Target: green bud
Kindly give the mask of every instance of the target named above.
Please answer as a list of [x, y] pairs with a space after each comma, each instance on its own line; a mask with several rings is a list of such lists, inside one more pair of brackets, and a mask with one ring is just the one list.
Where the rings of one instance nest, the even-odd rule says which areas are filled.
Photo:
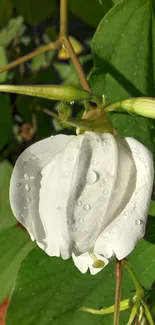
[[120, 102], [120, 106], [129, 112], [138, 114], [142, 116], [155, 119], [155, 100], [154, 98], [144, 97], [140, 97], [138, 98], [131, 98]]
[[73, 86], [61, 85], [32, 85], [20, 86], [4, 85], [0, 85], [0, 92], [5, 92], [14, 93], [44, 98], [52, 100], [71, 101], [77, 100], [78, 101], [84, 101], [91, 100], [92, 96], [92, 94], [86, 91], [79, 88]]
[[95, 109], [97, 110], [92, 110], [84, 113], [83, 118], [84, 119], [73, 119], [65, 120], [65, 124], [66, 123], [72, 126], [76, 127], [81, 131], [78, 130], [78, 134], [83, 132], [80, 132], [82, 131], [80, 130], [86, 131], [92, 131], [100, 133], [108, 132], [109, 133], [113, 133], [113, 128], [111, 123], [108, 117], [104, 111], [105, 110]]

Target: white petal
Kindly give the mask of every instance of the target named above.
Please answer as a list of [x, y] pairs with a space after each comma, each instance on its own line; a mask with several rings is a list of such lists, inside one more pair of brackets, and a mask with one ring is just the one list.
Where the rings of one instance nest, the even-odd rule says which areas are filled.
[[[77, 166], [76, 164], [71, 187], [71, 193], [67, 208], [68, 220], [71, 221], [71, 226], [69, 227], [70, 235], [79, 251], [79, 253], [83, 253], [92, 249], [97, 238], [104, 229], [111, 221], [115, 219], [118, 214], [123, 209], [133, 192], [135, 184], [133, 180], [135, 179], [135, 165], [131, 154], [128, 148], [124, 149], [124, 140], [118, 138], [117, 141], [113, 135], [109, 134], [98, 134], [91, 132], [86, 132], [82, 140]], [[130, 183], [130, 190], [127, 188]], [[74, 221], [74, 229], [72, 224]], [[119, 205], [118, 202], [118, 196], [119, 198]]]
[[86, 273], [89, 267], [89, 269], [91, 274], [94, 275], [100, 272], [109, 262], [107, 259], [102, 256], [98, 254], [96, 254], [94, 255], [98, 258], [97, 259], [101, 260], [105, 263], [103, 267], [101, 268], [95, 268], [92, 266], [94, 261], [93, 260], [90, 256], [88, 252], [87, 252], [75, 257], [75, 255], [73, 252], [72, 256], [74, 263], [78, 269], [79, 269], [81, 273]]
[[72, 243], [69, 236], [68, 231], [67, 219], [66, 210], [67, 204], [70, 188], [70, 184], [72, 179], [75, 166], [76, 162], [79, 152], [79, 148], [82, 137], [73, 137], [67, 144], [65, 148], [60, 154], [56, 156], [54, 160], [45, 167], [42, 172], [42, 176], [40, 194], [39, 210], [41, 219], [44, 226], [46, 237], [47, 246], [45, 249], [46, 253], [51, 256], [60, 256], [60, 252], [63, 258], [66, 259], [71, 256], [72, 247]]
[[38, 142], [32, 145], [23, 152], [18, 159], [15, 165], [12, 175], [10, 185], [10, 201], [11, 207], [16, 218], [26, 227], [30, 234], [32, 239], [36, 239], [41, 247], [45, 246], [44, 245], [45, 233], [43, 227], [39, 214], [39, 192], [40, 188], [41, 172], [44, 167], [55, 157], [55, 155], [62, 151], [65, 146], [72, 137], [73, 136], [57, 135], [58, 136], [48, 138]]
[[133, 158], [135, 162], [136, 170], [137, 171], [135, 189], [127, 205], [114, 221], [106, 228], [98, 238], [95, 244], [94, 250], [98, 253], [104, 255], [107, 259], [114, 255], [119, 259], [122, 259], [128, 255], [134, 248], [139, 239], [140, 239], [144, 236], [147, 217], [148, 212], [149, 208], [151, 195], [152, 191], [154, 171], [153, 166], [152, 154], [144, 146], [134, 139], [130, 138], [125, 138], [132, 152]]

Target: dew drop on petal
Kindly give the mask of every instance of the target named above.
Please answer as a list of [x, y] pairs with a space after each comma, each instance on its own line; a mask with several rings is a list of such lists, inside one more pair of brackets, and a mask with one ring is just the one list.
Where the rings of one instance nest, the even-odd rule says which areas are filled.
[[99, 138], [96, 140], [99, 142], [101, 142], [101, 139]]
[[83, 217], [82, 219], [81, 217], [78, 221], [78, 223], [82, 224], [84, 221]]
[[29, 204], [31, 202], [31, 198], [27, 197], [27, 203]]
[[126, 216], [130, 213], [127, 211], [124, 213], [125, 215]]
[[104, 179], [105, 182], [109, 182], [109, 179], [107, 178]]
[[69, 172], [64, 172], [63, 175], [64, 178], [67, 178], [69, 174], [67, 173]]
[[92, 171], [88, 171], [86, 179], [86, 182], [89, 186], [90, 185], [94, 184], [97, 180], [98, 179], [98, 175], [95, 171], [91, 170]]
[[85, 211], [89, 211], [91, 208], [89, 204], [85, 204], [83, 207], [83, 208]]
[[108, 192], [108, 190], [104, 190], [104, 194], [107, 194]]
[[29, 177], [27, 173], [24, 174], [24, 179], [27, 180], [29, 180]]
[[78, 200], [76, 203], [77, 206], [81, 206], [82, 205], [82, 201]]
[[143, 221], [140, 219], [136, 219], [135, 223], [137, 224], [135, 225], [141, 225]]
[[97, 160], [93, 160], [92, 162], [92, 166], [93, 164], [94, 166], [98, 164], [98, 161]]
[[30, 190], [30, 187], [27, 183], [25, 186], [25, 190], [28, 191]]
[[17, 183], [16, 186], [19, 187], [20, 185], [20, 183]]
[[74, 227], [70, 230], [73, 232], [76, 232], [77, 229]]

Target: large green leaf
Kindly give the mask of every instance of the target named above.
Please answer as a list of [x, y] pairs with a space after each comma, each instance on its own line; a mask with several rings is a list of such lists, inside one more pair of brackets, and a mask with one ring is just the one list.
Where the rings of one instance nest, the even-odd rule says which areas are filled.
[[98, 1], [98, 0], [76, 0], [69, 0], [69, 10], [84, 21], [93, 26], [96, 27], [102, 18], [105, 13], [103, 9], [100, 5]]
[[55, 10], [56, 6], [56, 1], [54, 0], [43, 0], [45, 1], [39, 0], [14, 0], [12, 1], [18, 12], [18, 13], [22, 15], [28, 23], [33, 24], [37, 24], [39, 23], [46, 18]]
[[107, 13], [99, 25], [94, 37], [93, 41], [94, 69], [91, 75], [90, 81], [94, 91], [99, 94], [106, 94], [108, 103], [114, 101], [132, 96], [147, 95], [153, 95], [154, 91], [154, 82], [152, 72], [154, 61], [152, 45], [152, 31], [151, 27], [152, 23], [152, 9], [150, 4], [151, 0], [126, 0], [120, 3]]
[[[155, 65], [154, 46], [152, 41], [155, 37], [155, 29], [151, 29], [154, 24], [154, 19], [152, 15], [151, 0], [125, 0], [114, 7], [107, 13], [101, 22], [96, 32], [92, 43], [92, 47], [94, 60], [94, 66], [89, 78], [93, 90], [96, 94], [100, 95], [104, 94], [108, 103], [134, 96], [146, 95], [149, 96], [154, 96], [154, 82], [153, 69]], [[119, 133], [124, 136], [133, 136], [143, 143], [154, 152], [155, 151], [154, 138], [154, 121], [143, 118], [133, 115], [129, 115], [125, 113], [114, 113], [110, 115], [114, 126]]]
[[1, 95], [3, 96], [0, 96], [0, 149], [6, 144], [8, 140], [11, 133], [12, 119], [11, 114], [10, 103], [9, 96], [5, 95]]
[[[114, 262], [110, 263], [104, 270], [97, 275], [93, 276], [88, 273], [84, 275], [78, 271], [71, 260], [64, 261], [59, 258], [50, 258], [38, 248], [32, 251], [22, 264], [13, 294], [7, 317], [7, 325], [31, 325], [35, 324], [42, 325], [59, 325], [64, 324], [81, 325], [85, 324], [90, 325], [103, 325], [112, 324], [112, 315], [104, 317], [88, 314], [79, 310], [81, 306], [97, 308], [101, 306], [107, 306], [113, 304], [114, 300]], [[155, 247], [149, 243], [142, 240], [139, 244], [134, 252], [130, 256], [130, 261], [143, 284], [146, 288], [150, 287], [155, 279], [155, 275], [154, 271], [155, 265]], [[128, 275], [124, 272], [123, 288], [121, 297], [126, 298], [133, 295], [133, 285]], [[120, 325], [123, 325], [127, 323], [128, 312], [122, 312]]]
[[[4, 48], [5, 47], [0, 46], [0, 68], [5, 66], [8, 62], [6, 52]], [[6, 82], [7, 77], [8, 73], [8, 71], [6, 71], [0, 74], [0, 83]]]
[[0, 290], [0, 302], [1, 302], [11, 293], [17, 273], [18, 270], [20, 266], [21, 261], [25, 258], [28, 253], [34, 246], [34, 245], [26, 231], [21, 229], [16, 226], [12, 227], [14, 228], [10, 228], [1, 232], [0, 235], [0, 283], [1, 281]]
[[1, 231], [14, 225], [18, 222], [17, 221], [13, 215], [11, 211], [9, 200], [9, 187], [10, 179], [12, 171], [12, 167], [10, 163], [8, 161], [4, 161], [0, 163], [0, 231]]

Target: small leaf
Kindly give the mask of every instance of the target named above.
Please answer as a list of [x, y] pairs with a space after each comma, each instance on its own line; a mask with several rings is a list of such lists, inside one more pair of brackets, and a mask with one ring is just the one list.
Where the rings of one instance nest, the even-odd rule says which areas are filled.
[[34, 247], [34, 243], [30, 240], [29, 236], [26, 231], [16, 227], [15, 227], [2, 231], [0, 234], [0, 274], [1, 283], [0, 298], [0, 302], [1, 302], [11, 293], [17, 273], [18, 270], [22, 261], [26, 256], [30, 250]]
[[0, 231], [1, 231], [14, 225], [17, 224], [17, 221], [13, 215], [10, 207], [9, 198], [9, 188], [10, 178], [12, 173], [12, 169], [13, 169], [10, 163], [7, 160], [0, 163]]
[[12, 1], [17, 10], [17, 12], [23, 16], [26, 21], [30, 24], [37, 24], [48, 17], [56, 8], [56, 1], [54, 0], [43, 0], [45, 1], [39, 0], [14, 0]]

